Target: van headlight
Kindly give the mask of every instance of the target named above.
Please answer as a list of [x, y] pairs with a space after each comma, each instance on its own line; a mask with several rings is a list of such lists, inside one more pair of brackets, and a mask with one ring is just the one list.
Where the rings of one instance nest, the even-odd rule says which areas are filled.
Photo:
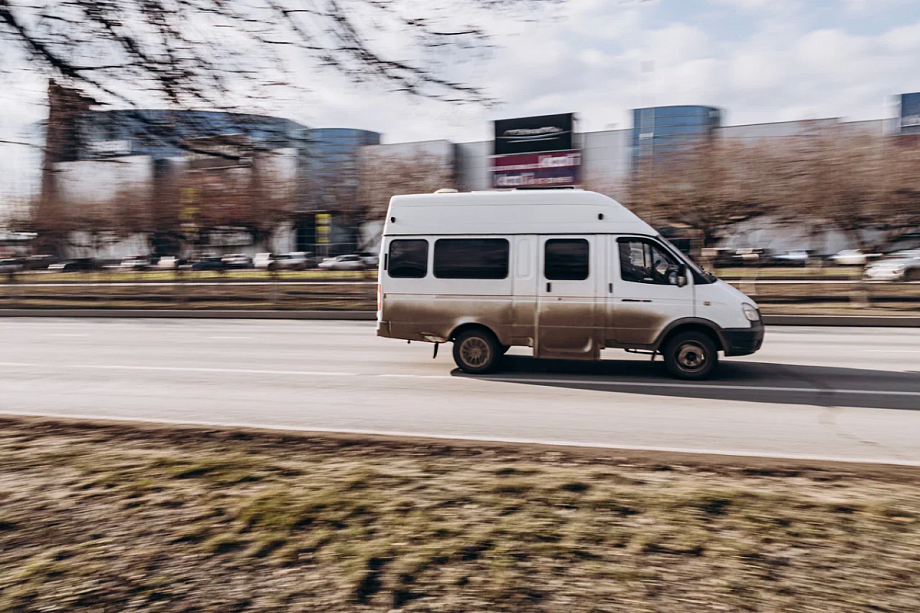
[[749, 304], [745, 303], [742, 306], [743, 313], [748, 320], [752, 322], [756, 322], [760, 320], [760, 314], [758, 310], [753, 306]]

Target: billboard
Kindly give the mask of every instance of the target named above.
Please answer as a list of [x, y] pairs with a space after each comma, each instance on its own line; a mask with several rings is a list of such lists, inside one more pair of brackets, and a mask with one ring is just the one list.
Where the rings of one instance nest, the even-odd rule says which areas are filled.
[[920, 93], [909, 93], [900, 95], [899, 112], [899, 133], [904, 134], [920, 134]]
[[494, 155], [520, 154], [569, 150], [573, 149], [574, 113], [560, 114], [500, 120], [494, 122]]
[[492, 159], [492, 188], [573, 186], [579, 184], [582, 153], [578, 150], [498, 156]]

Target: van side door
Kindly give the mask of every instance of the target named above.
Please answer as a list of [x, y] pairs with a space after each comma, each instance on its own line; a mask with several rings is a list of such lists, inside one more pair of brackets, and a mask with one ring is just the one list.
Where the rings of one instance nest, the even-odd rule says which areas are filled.
[[692, 275], [687, 275], [687, 284], [682, 287], [678, 285], [678, 273], [681, 262], [660, 243], [650, 237], [638, 236], [608, 236], [609, 266], [607, 337], [612, 323], [615, 345], [639, 348], [653, 344], [659, 335], [670, 322], [681, 318], [694, 316], [694, 289]]
[[595, 257], [596, 237], [592, 235], [578, 236], [565, 235], [555, 236], [539, 236], [539, 281], [537, 289], [537, 341], [534, 354], [539, 357], [582, 358], [599, 358], [599, 346], [596, 335], [597, 322], [596, 283], [598, 272]]

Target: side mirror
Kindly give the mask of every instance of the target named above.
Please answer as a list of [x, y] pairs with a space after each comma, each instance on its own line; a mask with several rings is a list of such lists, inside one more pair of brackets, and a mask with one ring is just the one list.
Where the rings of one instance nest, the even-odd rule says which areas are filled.
[[677, 287], [685, 287], [688, 283], [688, 270], [686, 264], [680, 264], [678, 268], [677, 277]]

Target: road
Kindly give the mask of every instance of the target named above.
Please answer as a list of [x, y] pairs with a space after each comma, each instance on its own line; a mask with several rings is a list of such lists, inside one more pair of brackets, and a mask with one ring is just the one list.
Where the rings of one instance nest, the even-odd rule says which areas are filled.
[[920, 329], [768, 328], [764, 350], [754, 356], [725, 360], [716, 378], [700, 384], [669, 380], [661, 363], [611, 350], [597, 363], [537, 361], [514, 349], [502, 374], [474, 379], [456, 372], [447, 345], [433, 361], [431, 345], [376, 338], [373, 322], [217, 320], [16, 319], [0, 320], [0, 412], [370, 433], [377, 433], [792, 458], [920, 464]]

